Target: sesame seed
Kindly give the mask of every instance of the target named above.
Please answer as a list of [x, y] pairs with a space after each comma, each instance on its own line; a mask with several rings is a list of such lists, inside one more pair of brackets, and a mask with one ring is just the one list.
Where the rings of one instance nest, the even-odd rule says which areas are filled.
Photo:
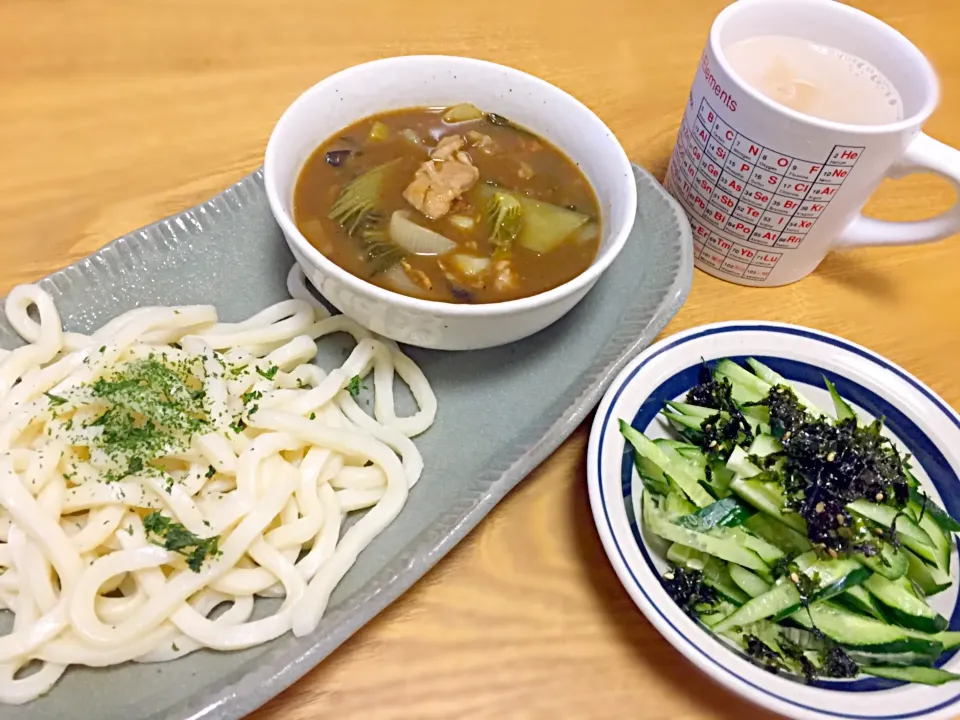
[[782, 439], [784, 440], [788, 440], [789, 439], [791, 435], [791, 431], [786, 431], [788, 432], [785, 432]]
[[711, 448], [715, 447], [717, 445], [717, 441], [713, 439], [709, 445], [710, 449]]
[[825, 505], [823, 502], [819, 502], [815, 507], [815, 511], [818, 513], [823, 513], [825, 510]]
[[837, 523], [840, 525], [844, 525], [845, 523], [845, 516], [842, 514], [838, 513], [836, 516]]
[[827, 463], [828, 462], [832, 462], [835, 460], [836, 456], [836, 452], [832, 451], [826, 456]]
[[668, 572], [663, 575], [663, 579], [669, 580], [673, 580], [675, 576], [673, 572]]
[[831, 548], [829, 549], [828, 550], [828, 554], [829, 554], [831, 558], [835, 559], [839, 556], [836, 550], [832, 548]]
[[875, 497], [876, 501], [878, 502], [882, 502], [884, 498], [884, 494], [882, 492], [878, 492]]
[[790, 576], [791, 581], [795, 584], [798, 584], [800, 580], [799, 576], [796, 572], [792, 572]]

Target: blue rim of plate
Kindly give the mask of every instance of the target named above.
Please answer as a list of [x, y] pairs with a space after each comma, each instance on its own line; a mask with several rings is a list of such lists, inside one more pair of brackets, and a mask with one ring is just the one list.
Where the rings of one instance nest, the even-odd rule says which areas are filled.
[[[686, 343], [712, 335], [749, 331], [771, 332], [801, 337], [832, 345], [857, 355], [893, 373], [934, 404], [949, 421], [960, 430], [960, 418], [931, 390], [900, 368], [876, 354], [836, 337], [793, 326], [761, 323], [706, 328], [666, 344], [644, 359], [608, 392], [610, 401], [602, 418], [598, 449], [603, 447], [607, 429], [611, 427], [611, 416], [622, 393], [644, 367], [655, 358]], [[960, 490], [937, 482], [945, 470], [955, 477], [942, 453], [917, 425], [891, 403], [852, 380], [832, 372], [828, 375], [836, 383], [841, 394], [874, 415], [887, 417], [887, 425], [907, 447], [928, 474], [950, 513], [956, 516], [960, 511]], [[847, 720], [904, 720], [923, 716], [949, 707], [960, 701], [960, 693], [931, 707], [890, 715], [866, 715], [837, 712], [784, 697], [738, 674], [686, 636], [655, 603], [635, 574], [621, 547], [613, 527], [604, 490], [601, 452], [596, 457], [597, 484], [604, 518], [614, 547], [637, 590], [645, 597], [651, 608], [678, 636], [707, 661], [737, 681], [775, 700], [801, 709]], [[657, 396], [673, 398], [694, 384], [686, 374], [698, 372], [699, 365], [682, 369], [664, 381], [645, 398], [632, 421], [634, 426], [644, 430], [662, 406]], [[870, 678], [849, 682], [820, 682], [814, 688], [851, 692], [872, 692], [900, 687], [906, 683]], [[763, 360], [788, 379], [809, 382], [810, 364], [781, 358], [767, 357]], [[644, 545], [637, 536], [636, 521], [630, 520], [631, 532], [655, 578], [659, 575]], [[630, 455], [625, 453], [619, 486], [630, 483]], [[960, 597], [950, 618], [950, 630], [960, 629]], [[617, 500], [622, 502], [629, 494], [628, 488]], [[940, 660], [945, 663], [956, 651]]]

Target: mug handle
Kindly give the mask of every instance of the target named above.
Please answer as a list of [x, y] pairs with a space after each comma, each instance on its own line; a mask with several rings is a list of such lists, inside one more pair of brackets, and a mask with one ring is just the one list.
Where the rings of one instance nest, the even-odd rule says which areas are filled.
[[[898, 222], [885, 221], [859, 216], [842, 232], [836, 244], [837, 248], [845, 248], [872, 245], [908, 245], [926, 243], [942, 239], [960, 232], [960, 198], [948, 209], [932, 218], [918, 221]], [[960, 197], [960, 151], [936, 140], [921, 132], [910, 144], [902, 157], [892, 167], [888, 174], [890, 178], [898, 179], [915, 172], [932, 172], [941, 176], [952, 184]]]

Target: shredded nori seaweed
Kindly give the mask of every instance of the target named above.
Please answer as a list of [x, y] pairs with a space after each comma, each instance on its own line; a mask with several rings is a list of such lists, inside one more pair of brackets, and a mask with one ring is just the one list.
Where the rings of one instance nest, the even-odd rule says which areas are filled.
[[[700, 432], [686, 435], [687, 439], [697, 444], [706, 452], [720, 455], [725, 459], [736, 445], [750, 444], [754, 437], [750, 427], [732, 396], [732, 384], [726, 377], [714, 378], [708, 366], [704, 364], [700, 371], [700, 382], [688, 392], [686, 399], [687, 403], [720, 411], [702, 422]], [[728, 417], [723, 417], [720, 413], [725, 413]]]
[[850, 502], [861, 499], [903, 509], [909, 498], [909, 489], [902, 459], [890, 440], [881, 434], [882, 420], [861, 427], [852, 419], [835, 422], [825, 418], [813, 418], [805, 412], [790, 388], [776, 385], [763, 403], [769, 407], [771, 429], [784, 446], [785, 462], [780, 473], [785, 492], [786, 507], [800, 514], [806, 520], [810, 540], [838, 551], [872, 549], [869, 532], [844, 509]]
[[715, 592], [703, 583], [703, 576], [700, 572], [679, 567], [672, 567], [662, 578], [663, 584], [668, 594], [684, 612], [696, 618], [702, 607], [706, 605], [712, 606], [717, 600]]

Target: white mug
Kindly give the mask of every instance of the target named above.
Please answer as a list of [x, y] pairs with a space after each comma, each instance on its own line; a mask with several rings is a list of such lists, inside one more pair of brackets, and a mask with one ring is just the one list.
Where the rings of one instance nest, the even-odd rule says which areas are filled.
[[[939, 86], [935, 72], [923, 54], [899, 32], [866, 13], [830, 0], [742, 0], [727, 7], [715, 20], [697, 71], [664, 185], [684, 207], [693, 228], [696, 266], [715, 277], [750, 286], [778, 286], [797, 281], [812, 272], [830, 250], [861, 245], [922, 243], [940, 239], [960, 231], [960, 202], [934, 218], [914, 222], [886, 222], [864, 217], [859, 211], [884, 177], [896, 178], [914, 172], [934, 172], [950, 180], [960, 191], [960, 152], [921, 133], [921, 127], [938, 104]], [[784, 35], [804, 38], [858, 56], [877, 67], [901, 94], [904, 120], [882, 125], [848, 125], [808, 116], [778, 104], [735, 76], [723, 53], [724, 46], [758, 35]]]

